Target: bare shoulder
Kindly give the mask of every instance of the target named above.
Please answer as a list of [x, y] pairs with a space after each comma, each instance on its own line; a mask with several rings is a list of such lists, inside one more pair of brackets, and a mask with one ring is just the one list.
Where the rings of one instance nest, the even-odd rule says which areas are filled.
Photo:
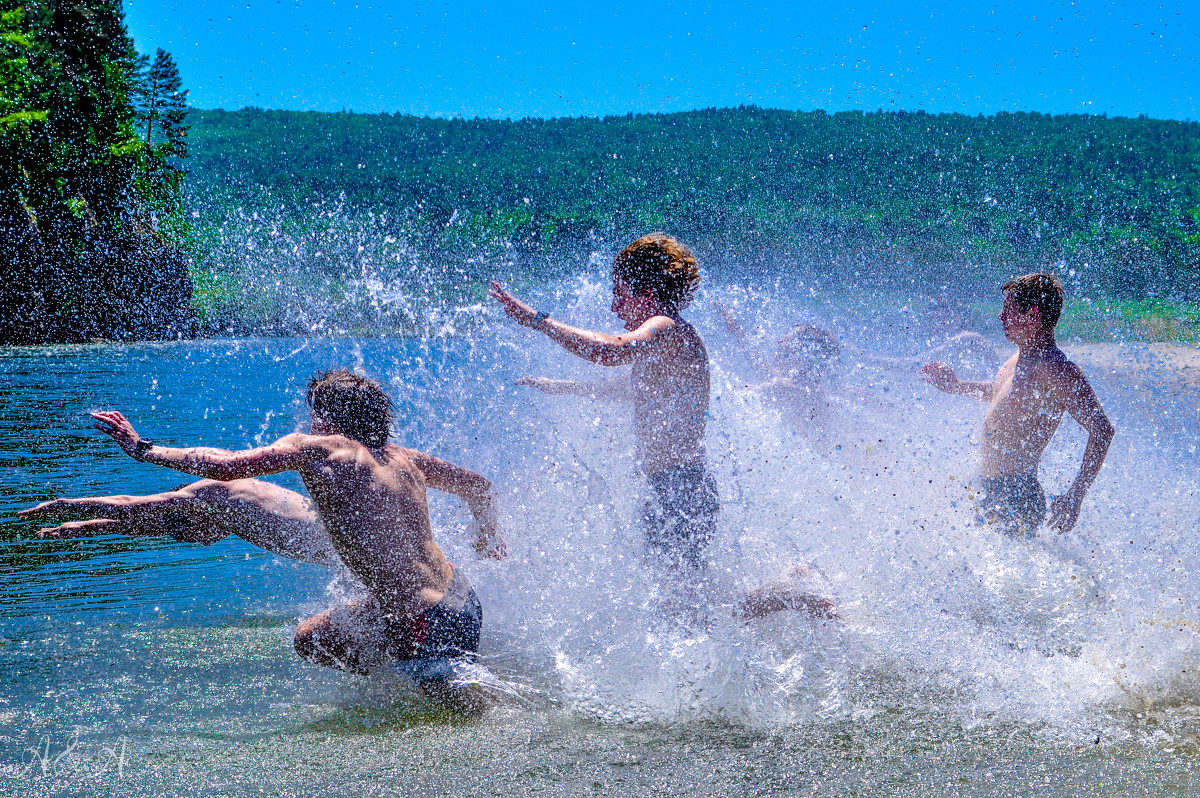
[[1019, 353], [1015, 353], [1002, 363], [993, 381], [999, 383], [1015, 372], [1018, 361], [1020, 356]]
[[690, 326], [664, 315], [657, 315], [648, 319], [630, 334], [634, 337], [648, 341], [652, 340], [665, 341], [677, 337], [684, 333], [683, 328]]
[[1044, 364], [1050, 380], [1056, 389], [1070, 394], [1091, 393], [1092, 389], [1089, 381], [1081, 368], [1067, 357], [1061, 350], [1056, 349], [1044, 359]]

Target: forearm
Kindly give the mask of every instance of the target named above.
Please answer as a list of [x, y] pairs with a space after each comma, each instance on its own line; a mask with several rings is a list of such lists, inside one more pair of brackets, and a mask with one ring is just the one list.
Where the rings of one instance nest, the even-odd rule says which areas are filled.
[[607, 334], [576, 328], [550, 318], [545, 318], [536, 328], [571, 353], [586, 360], [603, 365], [619, 365], [629, 362], [627, 348], [618, 344], [615, 337]]
[[992, 383], [974, 382], [959, 380], [955, 386], [948, 390], [943, 388], [946, 392], [985, 402], [989, 402], [993, 397], [993, 391], [994, 387]]
[[628, 380], [583, 381], [563, 381], [552, 381], [560, 384], [561, 390], [556, 392], [594, 399], [615, 400], [632, 400], [632, 394]]
[[1076, 502], [1081, 502], [1097, 476], [1104, 462], [1112, 440], [1113, 434], [1111, 426], [1106, 425], [1102, 428], [1090, 431], [1087, 445], [1079, 473], [1066, 494]]
[[204, 478], [222, 481], [258, 476], [263, 474], [250, 472], [238, 463], [238, 453], [228, 450], [206, 447], [177, 448], [153, 445], [140, 457], [143, 462], [166, 467], [174, 470]]
[[461, 496], [468, 506], [473, 516], [481, 529], [492, 531], [495, 527], [496, 521], [496, 513], [492, 493], [488, 482], [486, 489], [475, 491]]

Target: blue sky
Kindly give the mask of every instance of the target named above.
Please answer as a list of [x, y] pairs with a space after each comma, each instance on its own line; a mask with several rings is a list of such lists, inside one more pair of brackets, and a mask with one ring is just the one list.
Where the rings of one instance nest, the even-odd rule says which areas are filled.
[[371, 2], [359, 0], [125, 0], [128, 26], [141, 52], [163, 47], [175, 56], [194, 107], [233, 109], [253, 105], [267, 108], [520, 118], [658, 112], [748, 104], [798, 110], [897, 109], [983, 113], [1011, 110], [1200, 119], [1200, 1], [1151, 3], [1079, 0], [1075, 2], [961, 3], [674, 3], [658, 1], [562, 4], [547, 2]]

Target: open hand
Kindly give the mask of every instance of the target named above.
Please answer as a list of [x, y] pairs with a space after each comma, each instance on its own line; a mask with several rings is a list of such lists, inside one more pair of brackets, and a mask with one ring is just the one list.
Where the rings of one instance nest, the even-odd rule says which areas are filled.
[[507, 557], [507, 548], [505, 542], [498, 532], [493, 529], [485, 531], [481, 529], [472, 547], [480, 557], [499, 561]]
[[1080, 502], [1070, 495], [1066, 494], [1056, 497], [1052, 502], [1049, 516], [1046, 523], [1050, 528], [1056, 528], [1062, 532], [1069, 532], [1076, 524], [1080, 509]]
[[523, 326], [531, 327], [535, 324], [536, 312], [532, 307], [505, 291], [499, 282], [492, 280], [488, 295], [499, 301], [505, 312], [508, 316]]
[[91, 417], [98, 422], [93, 427], [112, 437], [126, 454], [136, 459], [136, 450], [141, 438], [132, 426], [119, 411], [102, 411], [90, 413]]
[[64, 523], [58, 526], [39, 529], [36, 534], [42, 538], [65, 539], [83, 537], [98, 534], [110, 534], [119, 532], [122, 525], [120, 521], [109, 519], [88, 519], [90, 520], [73, 521]]
[[938, 389], [947, 392], [952, 392], [957, 386], [959, 381], [956, 374], [952, 368], [939, 362], [933, 362], [923, 366], [920, 371], [921, 379]]

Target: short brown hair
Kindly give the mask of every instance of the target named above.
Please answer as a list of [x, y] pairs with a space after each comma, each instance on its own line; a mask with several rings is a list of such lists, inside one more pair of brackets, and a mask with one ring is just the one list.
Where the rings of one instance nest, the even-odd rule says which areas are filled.
[[834, 363], [842, 355], [842, 346], [834, 334], [822, 328], [806, 324], [798, 324], [786, 335], [780, 341], [782, 351], [785, 356], [801, 365], [802, 369], [822, 378], [831, 370]]
[[1044, 273], [1034, 273], [1012, 278], [1001, 287], [1005, 294], [1012, 293], [1020, 313], [1027, 313], [1031, 307], [1038, 307], [1044, 330], [1051, 330], [1055, 327], [1060, 317], [1065, 295], [1063, 284], [1056, 276]]
[[387, 443], [393, 419], [393, 410], [391, 400], [378, 382], [345, 369], [319, 373], [309, 381], [306, 400], [313, 410], [333, 423], [342, 434], [361, 443], [371, 449], [380, 449]]
[[630, 244], [614, 259], [613, 278], [619, 277], [627, 283], [635, 294], [641, 294], [649, 290], [664, 307], [671, 310], [681, 310], [691, 302], [700, 280], [696, 258], [688, 247], [666, 234], [657, 232], [643, 236]]

